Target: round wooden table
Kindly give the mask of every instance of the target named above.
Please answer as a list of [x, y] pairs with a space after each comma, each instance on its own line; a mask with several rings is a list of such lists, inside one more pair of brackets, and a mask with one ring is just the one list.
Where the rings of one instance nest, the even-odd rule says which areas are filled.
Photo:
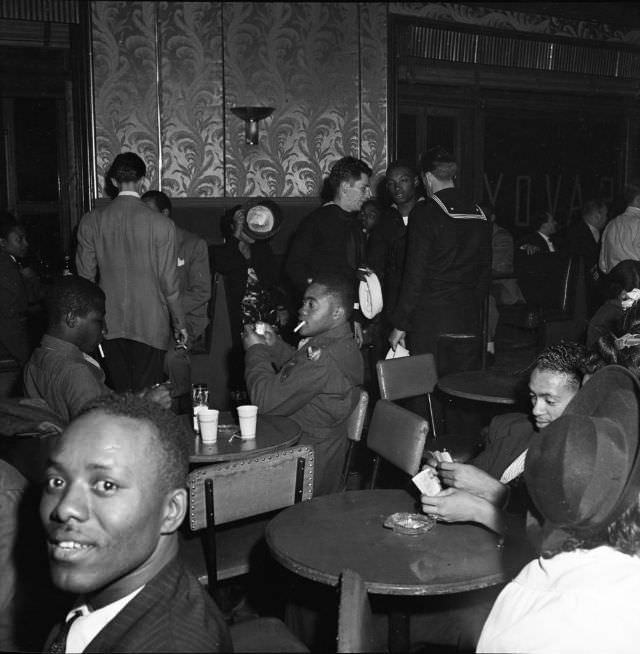
[[[266, 540], [274, 558], [287, 569], [301, 576], [327, 585], [336, 586], [342, 571], [347, 568], [356, 571], [362, 578], [368, 591], [377, 594], [409, 596], [447, 594], [489, 587], [506, 581], [515, 570], [506, 560], [498, 536], [478, 525], [437, 523], [432, 530], [422, 535], [402, 535], [382, 526], [385, 518], [394, 512], [417, 512], [416, 500], [403, 490], [366, 490], [323, 496], [289, 507], [275, 517], [266, 528]], [[408, 615], [391, 613], [389, 625], [389, 644], [391, 651], [407, 651], [409, 647]]]
[[[192, 432], [193, 436], [189, 440], [189, 459], [191, 464], [206, 464], [231, 461], [267, 453], [282, 448], [289, 447], [297, 443], [301, 435], [301, 429], [298, 424], [286, 417], [276, 416], [259, 415], [257, 421], [256, 438], [245, 440], [239, 439], [239, 426], [230, 422], [230, 415], [221, 413], [219, 418], [218, 435], [215, 443], [203, 443], [199, 435]], [[238, 434], [235, 438], [230, 438], [234, 433]]]
[[512, 405], [518, 401], [518, 393], [526, 386], [526, 380], [523, 376], [505, 375], [497, 374], [489, 370], [477, 370], [450, 374], [439, 379], [437, 383], [440, 390], [449, 395], [457, 397], [481, 402]]

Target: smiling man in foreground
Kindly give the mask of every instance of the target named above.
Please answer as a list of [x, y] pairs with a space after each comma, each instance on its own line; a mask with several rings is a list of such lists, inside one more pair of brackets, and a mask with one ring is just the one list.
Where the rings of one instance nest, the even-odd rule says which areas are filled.
[[228, 630], [217, 607], [178, 558], [177, 530], [187, 511], [186, 477], [189, 459], [183, 444], [182, 423], [171, 413], [132, 395], [102, 397], [90, 403], [62, 434], [49, 460], [40, 511], [47, 538], [52, 580], [57, 587], [78, 596], [64, 623], [52, 633], [45, 651], [66, 652], [206, 652], [232, 651]]

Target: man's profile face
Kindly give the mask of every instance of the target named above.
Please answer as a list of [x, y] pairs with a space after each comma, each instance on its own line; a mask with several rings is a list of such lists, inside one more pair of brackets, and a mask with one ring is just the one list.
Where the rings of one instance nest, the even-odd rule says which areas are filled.
[[541, 369], [536, 367], [531, 374], [529, 384], [529, 393], [532, 405], [532, 414], [538, 429], [542, 429], [561, 416], [566, 407], [579, 390], [579, 385], [574, 378], [562, 372]]
[[336, 309], [334, 298], [326, 292], [326, 288], [318, 284], [311, 284], [306, 290], [303, 299], [302, 305], [298, 313], [299, 321], [306, 321], [299, 331], [301, 336], [308, 337], [314, 336], [323, 333], [336, 326], [337, 322], [334, 316]]
[[77, 340], [76, 344], [80, 350], [88, 354], [94, 352], [98, 345], [102, 340], [107, 331], [105, 323], [105, 311], [103, 307], [96, 310], [91, 310], [84, 316], [76, 316], [77, 323], [76, 328]]
[[149, 562], [159, 543], [167, 494], [158, 480], [158, 468], [153, 452], [152, 426], [144, 421], [104, 414], [98, 410], [88, 413], [73, 421], [66, 429], [51, 456], [40, 506], [40, 514], [47, 536], [49, 560], [53, 581], [59, 589], [78, 594], [92, 594], [112, 584], [124, 596], [139, 587], [140, 582], [132, 582], [128, 576]]
[[371, 194], [368, 175], [362, 173], [359, 179], [355, 179], [341, 182], [342, 200], [341, 205], [344, 210], [351, 212], [360, 210], [364, 202], [371, 197]]
[[401, 205], [411, 201], [415, 197], [418, 178], [410, 173], [411, 171], [403, 167], [399, 167], [391, 170], [387, 177], [386, 186], [395, 204]]
[[6, 239], [0, 239], [2, 247], [7, 253], [17, 258], [21, 258], [26, 255], [28, 248], [28, 243], [25, 230], [21, 227], [17, 226], [8, 233]]

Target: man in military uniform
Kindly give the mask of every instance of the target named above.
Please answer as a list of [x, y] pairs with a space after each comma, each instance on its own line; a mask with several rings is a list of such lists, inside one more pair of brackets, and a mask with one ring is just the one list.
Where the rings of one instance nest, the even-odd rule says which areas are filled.
[[363, 383], [363, 366], [360, 354], [352, 335], [349, 320], [354, 304], [353, 280], [331, 273], [317, 274], [305, 291], [302, 306], [299, 312], [301, 340], [297, 350], [278, 337], [269, 325], [264, 325], [265, 335], [258, 334], [253, 325], [246, 325], [243, 335], [245, 354], [245, 379], [251, 400], [263, 414], [287, 416], [300, 425], [302, 432], [300, 443], [313, 445], [315, 452], [314, 495], [333, 493], [339, 490], [342, 469], [347, 449], [347, 432], [346, 421], [357, 401], [356, 386]]

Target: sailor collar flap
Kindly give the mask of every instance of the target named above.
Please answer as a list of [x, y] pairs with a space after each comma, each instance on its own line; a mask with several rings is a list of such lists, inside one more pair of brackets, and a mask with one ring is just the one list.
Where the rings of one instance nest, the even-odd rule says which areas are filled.
[[486, 222], [487, 218], [481, 208], [476, 205], [476, 209], [478, 213], [453, 213], [453, 208], [449, 209], [436, 195], [432, 195], [431, 198], [447, 216], [453, 219], [462, 220], [482, 220]]

